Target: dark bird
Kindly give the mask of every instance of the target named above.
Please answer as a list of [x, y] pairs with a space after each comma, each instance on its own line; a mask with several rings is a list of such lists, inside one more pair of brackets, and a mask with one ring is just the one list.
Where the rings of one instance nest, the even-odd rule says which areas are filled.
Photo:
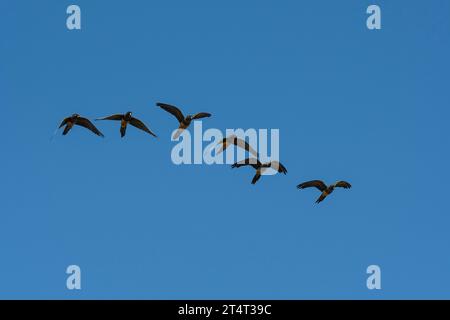
[[260, 179], [262, 174], [267, 170], [271, 168], [275, 170], [279, 173], [287, 174], [287, 170], [281, 163], [277, 161], [273, 161], [266, 163], [262, 163], [257, 159], [253, 158], [249, 158], [242, 161], [236, 163], [232, 165], [232, 168], [239, 168], [243, 166], [252, 166], [256, 171], [256, 173], [252, 180], [251, 184], [256, 184], [256, 182]]
[[124, 114], [116, 114], [95, 120], [112, 120], [121, 121], [120, 133], [122, 138], [125, 136], [127, 127], [128, 125], [129, 124], [137, 128], [146, 132], [155, 137], [157, 137], [152, 131], [148, 129], [144, 123], [138, 119], [133, 117], [132, 112], [128, 112]]
[[99, 136], [104, 137], [104, 135], [93, 125], [91, 121], [85, 118], [84, 118], [77, 114], [73, 114], [73, 115], [64, 119], [58, 128], [63, 128], [61, 127], [65, 126], [64, 130], [62, 134], [65, 135], [72, 129], [74, 125], [78, 125], [84, 127], [88, 129], [94, 133]]
[[201, 112], [194, 115], [188, 115], [185, 117], [179, 108], [176, 107], [168, 104], [162, 103], [157, 103], [156, 105], [175, 116], [177, 119], [179, 123], [179, 127], [173, 138], [176, 139], [180, 136], [183, 131], [189, 127], [193, 119], [194, 120], [208, 117], [212, 117], [210, 113]]
[[313, 187], [315, 187], [323, 193], [320, 196], [316, 201], [316, 203], [320, 203], [321, 202], [329, 195], [333, 192], [336, 187], [342, 187], [340, 188], [350, 189], [351, 187], [350, 183], [349, 183], [345, 181], [339, 181], [334, 184], [327, 186], [323, 181], [317, 180], [314, 180], [302, 183], [297, 186], [298, 189], [303, 189]]
[[241, 148], [245, 150], [257, 158], [259, 157], [258, 153], [251, 147], [249, 143], [248, 143], [244, 140], [239, 138], [235, 135], [230, 135], [229, 137], [225, 138], [220, 142], [218, 143], [222, 146], [221, 147], [217, 153], [218, 154], [220, 154], [227, 149], [230, 145], [234, 145]]

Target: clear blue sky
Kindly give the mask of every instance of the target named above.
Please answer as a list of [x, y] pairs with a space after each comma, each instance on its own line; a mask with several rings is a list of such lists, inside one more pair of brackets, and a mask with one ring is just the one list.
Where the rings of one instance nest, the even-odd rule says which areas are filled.
[[[3, 118], [1, 132], [0, 298], [123, 298], [127, 299], [304, 298], [450, 298], [450, 207], [448, 203], [450, 86], [450, 3], [444, 0], [422, 1], [196, 1], [49, 1], [6, 1], [0, 1], [0, 102]], [[250, 184], [253, 173], [250, 169], [231, 170], [229, 166], [173, 166], [170, 157], [170, 134], [177, 121], [154, 105], [158, 100], [179, 105], [186, 111], [208, 111], [214, 115], [202, 123], [205, 128], [280, 128], [282, 160], [289, 172], [287, 176], [264, 177], [255, 187]], [[96, 123], [106, 136], [104, 140], [81, 128], [48, 140], [61, 119], [75, 112], [93, 118], [130, 110], [160, 136], [157, 140], [133, 128], [120, 140], [117, 123]], [[296, 184], [309, 179], [348, 180], [354, 189], [337, 191], [319, 206], [313, 203], [319, 194], [314, 190], [297, 191]], [[75, 264], [82, 268], [82, 291], [76, 292], [66, 290], [66, 266]], [[382, 31], [369, 31], [366, 27], [366, 7], [374, 3], [382, 7]], [[82, 9], [82, 31], [66, 30], [66, 7], [74, 2]], [[382, 291], [366, 290], [366, 268], [373, 263], [382, 268]]]

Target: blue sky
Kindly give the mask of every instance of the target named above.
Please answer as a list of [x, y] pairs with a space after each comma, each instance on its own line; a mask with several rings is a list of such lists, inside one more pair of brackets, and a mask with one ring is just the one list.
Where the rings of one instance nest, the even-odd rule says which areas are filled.
[[[450, 68], [449, 1], [280, 1], [137, 1], [6, 1], [0, 2], [0, 102], [3, 118], [2, 127], [0, 245], [0, 298], [227, 299], [341, 299], [450, 298], [450, 212], [447, 197], [450, 157], [448, 127], [450, 96], [448, 88]], [[250, 169], [231, 170], [229, 166], [173, 166], [170, 157], [170, 134], [176, 125], [175, 119], [155, 106], [157, 100], [179, 105], [187, 112], [208, 111], [214, 115], [203, 122], [203, 128], [280, 128], [281, 159], [289, 172], [287, 176], [264, 177], [255, 187], [250, 184], [253, 173]], [[131, 127], [121, 140], [116, 123], [97, 123], [107, 138], [101, 139], [78, 127], [67, 136], [49, 139], [62, 118], [75, 112], [93, 118], [130, 110], [160, 136], [157, 140]], [[297, 191], [296, 184], [313, 178], [332, 182], [344, 178], [353, 184], [352, 190], [338, 190], [319, 206], [313, 203], [319, 194], [314, 190]], [[82, 9], [82, 31], [66, 30], [66, 7], [74, 2]], [[371, 4], [381, 5], [383, 30], [369, 31], [366, 27], [366, 7]], [[82, 291], [67, 291], [65, 268], [74, 263], [82, 269]], [[373, 263], [382, 269], [382, 291], [369, 291], [366, 287], [366, 268]]]

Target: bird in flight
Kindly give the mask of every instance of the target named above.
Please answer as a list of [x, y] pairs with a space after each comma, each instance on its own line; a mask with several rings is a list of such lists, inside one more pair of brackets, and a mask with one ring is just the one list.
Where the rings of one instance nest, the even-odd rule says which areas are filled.
[[252, 180], [251, 184], [256, 184], [256, 183], [261, 177], [264, 172], [270, 168], [274, 169], [275, 170], [279, 173], [287, 174], [287, 170], [281, 163], [277, 161], [273, 161], [266, 163], [261, 163], [258, 159], [252, 158], [248, 158], [244, 160], [243, 160], [232, 165], [232, 168], [239, 168], [243, 166], [252, 166], [256, 171], [256, 173]]
[[322, 192], [320, 196], [316, 201], [316, 203], [320, 203], [321, 202], [329, 195], [333, 192], [336, 187], [340, 187], [342, 188], [349, 189], [351, 188], [351, 184], [345, 181], [339, 181], [334, 184], [327, 186], [323, 181], [319, 180], [313, 180], [306, 182], [302, 183], [297, 186], [298, 189], [303, 189], [313, 187], [315, 187]]
[[83, 117], [82, 117], [78, 114], [73, 114], [73, 115], [64, 119], [58, 128], [63, 128], [61, 127], [65, 126], [64, 130], [62, 134], [64, 135], [68, 134], [71, 129], [72, 129], [74, 125], [78, 125], [84, 127], [88, 129], [97, 135], [101, 137], [105, 136], [93, 125], [91, 121]]
[[132, 112], [128, 112], [124, 114], [116, 114], [102, 118], [96, 119], [97, 120], [112, 120], [121, 121], [120, 133], [122, 138], [125, 136], [128, 124], [130, 124], [135, 127], [146, 132], [155, 137], [158, 137], [149, 129], [148, 129], [144, 123], [138, 119], [133, 117]]
[[230, 145], [234, 145], [241, 148], [245, 150], [257, 158], [259, 157], [258, 153], [251, 147], [249, 143], [248, 143], [244, 140], [239, 138], [235, 135], [231, 135], [228, 137], [223, 139], [218, 145], [222, 145], [217, 153], [218, 154], [220, 154], [227, 149]]
[[210, 113], [201, 112], [194, 115], [188, 115], [185, 117], [179, 108], [175, 107], [175, 106], [163, 103], [157, 103], [156, 105], [175, 116], [179, 122], [179, 127], [173, 138], [173, 139], [177, 139], [181, 135], [183, 131], [189, 127], [193, 119], [194, 120], [208, 117], [212, 117]]

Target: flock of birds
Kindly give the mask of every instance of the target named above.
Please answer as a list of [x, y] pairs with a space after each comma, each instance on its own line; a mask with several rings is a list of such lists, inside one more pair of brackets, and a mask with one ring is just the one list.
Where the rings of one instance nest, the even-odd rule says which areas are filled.
[[[245, 166], [250, 166], [257, 172], [250, 183], [256, 184], [266, 170], [270, 168], [276, 170], [278, 173], [287, 174], [287, 170], [279, 161], [273, 161], [266, 163], [259, 162], [259, 154], [244, 140], [233, 135], [225, 138], [220, 142], [221, 146], [218, 152], [218, 155], [230, 146], [234, 145], [243, 149], [250, 153], [253, 157], [234, 163], [231, 168], [239, 168]], [[180, 109], [175, 106], [163, 103], [157, 103], [156, 105], [174, 116], [179, 121], [179, 126], [174, 135], [174, 139], [177, 139], [190, 125], [193, 120], [211, 117], [211, 113], [202, 112], [192, 115], [184, 116]], [[151, 131], [142, 121], [134, 117], [130, 111], [124, 114], [115, 114], [95, 120], [107, 120], [120, 121], [120, 133], [122, 138], [125, 136], [128, 125], [133, 126], [151, 135], [156, 138], [156, 134]], [[302, 183], [297, 186], [298, 189], [317, 188], [321, 193], [315, 203], [320, 203], [333, 192], [335, 188], [342, 188], [347, 189], [351, 188], [351, 184], [343, 180], [327, 186], [322, 180], [313, 180]], [[62, 135], [67, 135], [72, 128], [76, 125], [84, 127], [100, 137], [105, 137], [88, 118], [81, 117], [78, 113], [64, 119], [58, 129], [64, 127]]]

